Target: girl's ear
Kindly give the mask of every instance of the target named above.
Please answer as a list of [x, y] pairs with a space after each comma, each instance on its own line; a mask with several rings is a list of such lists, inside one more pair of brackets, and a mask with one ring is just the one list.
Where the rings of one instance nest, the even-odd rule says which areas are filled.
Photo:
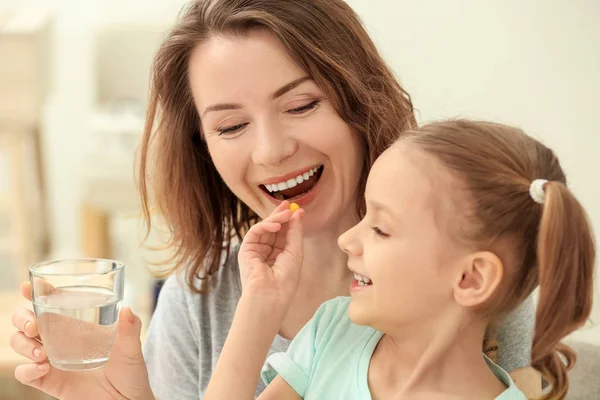
[[496, 254], [488, 251], [484, 251], [474, 253], [468, 256], [454, 287], [454, 299], [461, 305], [467, 307], [476, 307], [486, 302], [493, 294], [502, 280], [504, 267], [502, 262]]

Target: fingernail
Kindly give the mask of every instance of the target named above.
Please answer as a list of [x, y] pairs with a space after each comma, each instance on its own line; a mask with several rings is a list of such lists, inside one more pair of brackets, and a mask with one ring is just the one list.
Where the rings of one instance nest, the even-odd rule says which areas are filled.
[[127, 321], [131, 323], [134, 323], [135, 321], [135, 317], [133, 313], [129, 307], [124, 307], [123, 310], [126, 314]]
[[40, 348], [36, 348], [33, 350], [33, 354], [36, 359], [39, 359], [41, 353], [41, 349]]
[[27, 321], [24, 327], [24, 332], [26, 332], [28, 328], [31, 324], [31, 321]]

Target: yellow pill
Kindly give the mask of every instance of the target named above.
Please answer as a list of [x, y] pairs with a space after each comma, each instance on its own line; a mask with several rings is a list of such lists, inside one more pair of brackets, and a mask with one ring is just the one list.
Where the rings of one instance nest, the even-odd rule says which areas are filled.
[[295, 203], [291, 203], [289, 206], [289, 210], [293, 212], [297, 211], [296, 210], [300, 209], [300, 206], [299, 205]]

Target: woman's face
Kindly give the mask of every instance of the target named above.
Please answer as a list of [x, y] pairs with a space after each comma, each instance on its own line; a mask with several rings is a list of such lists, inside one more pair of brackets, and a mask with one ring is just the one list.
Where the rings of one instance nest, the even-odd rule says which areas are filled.
[[281, 43], [271, 34], [261, 31], [254, 31], [242, 37], [213, 37], [199, 45], [194, 51], [189, 61], [189, 79], [196, 107], [201, 118], [202, 130], [213, 162], [222, 178], [236, 196], [264, 219], [284, 198], [296, 202], [306, 210], [305, 233], [318, 232], [339, 221], [356, 210], [357, 189], [364, 159], [364, 150], [359, 136], [340, 117], [321, 89], [289, 56]]

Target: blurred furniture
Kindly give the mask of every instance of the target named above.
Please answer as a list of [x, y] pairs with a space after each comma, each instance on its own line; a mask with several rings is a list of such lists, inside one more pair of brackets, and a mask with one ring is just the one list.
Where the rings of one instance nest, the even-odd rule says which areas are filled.
[[82, 195], [80, 208], [82, 229], [81, 245], [84, 256], [111, 258], [110, 219], [115, 215], [137, 218], [141, 215], [141, 203], [135, 183], [134, 170], [134, 153], [144, 125], [143, 113], [135, 108], [128, 107], [127, 103], [120, 108], [116, 106], [106, 109], [97, 109], [90, 122], [91, 136], [91, 143], [87, 153], [86, 168], [83, 172]]
[[0, 282], [0, 400], [50, 399], [37, 391], [26, 387], [14, 380], [14, 368], [25, 359], [15, 354], [9, 347], [9, 339], [13, 332], [11, 316], [15, 308], [28, 303], [16, 291], [19, 282], [28, 279], [28, 266], [44, 256], [49, 246], [43, 174], [43, 160], [40, 142], [40, 124], [42, 108], [48, 93], [48, 77], [50, 66], [48, 54], [51, 23], [51, 14], [40, 5], [29, 7], [16, 4], [0, 9], [0, 251], [2, 274]]
[[81, 225], [81, 245], [84, 256], [111, 258], [110, 227], [110, 218], [116, 215], [138, 218], [140, 214], [140, 200], [134, 179], [134, 152], [142, 131], [144, 122], [142, 111], [133, 110], [126, 104], [121, 108], [97, 109], [89, 124], [91, 132], [90, 145], [86, 152], [86, 167], [83, 172], [82, 193], [80, 209]]
[[134, 175], [134, 156], [137, 145], [142, 135], [152, 59], [166, 30], [166, 26], [154, 23], [141, 23], [132, 22], [125, 24], [114, 24], [100, 25], [95, 29], [94, 42], [96, 80], [96, 108], [90, 124], [91, 134], [91, 145], [87, 152], [90, 162], [86, 163], [80, 209], [82, 228], [82, 251], [85, 256], [94, 257], [111, 257], [110, 228], [110, 220], [116, 214], [136, 217], [140, 216], [141, 206]]
[[[82, 183], [82, 191], [79, 209], [81, 225], [81, 248], [83, 256], [114, 258], [120, 244], [115, 241], [115, 231], [122, 219], [140, 221], [141, 213], [140, 197], [135, 182], [135, 152], [143, 132], [152, 60], [168, 26], [160, 22], [141, 22], [135, 19], [128, 22], [99, 24], [94, 29], [94, 67], [96, 89], [95, 108], [89, 123], [89, 146], [86, 150], [86, 160]], [[158, 292], [159, 283], [150, 294], [143, 283], [147, 275], [130, 268], [127, 276], [134, 284], [126, 285], [126, 298], [128, 288], [133, 288], [131, 301], [143, 322], [142, 338], [144, 338], [154, 304], [154, 293]]]
[[50, 35], [50, 13], [40, 6], [32, 7], [16, 6], [5, 9], [0, 16], [0, 103], [0, 159], [3, 163], [0, 172], [0, 214], [5, 226], [0, 235], [0, 251], [11, 260], [14, 283], [27, 279], [27, 269], [30, 263], [42, 256], [48, 249], [47, 221], [45, 207], [42, 154], [39, 135], [40, 129], [41, 110], [48, 92], [49, 50], [48, 40]]

